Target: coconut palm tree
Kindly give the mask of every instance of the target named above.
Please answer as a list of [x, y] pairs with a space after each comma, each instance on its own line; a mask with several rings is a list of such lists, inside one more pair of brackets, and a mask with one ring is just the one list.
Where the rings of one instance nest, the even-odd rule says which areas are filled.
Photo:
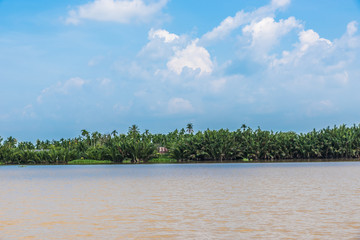
[[189, 134], [193, 133], [193, 124], [192, 123], [188, 123], [186, 127], [186, 129], [188, 133]]

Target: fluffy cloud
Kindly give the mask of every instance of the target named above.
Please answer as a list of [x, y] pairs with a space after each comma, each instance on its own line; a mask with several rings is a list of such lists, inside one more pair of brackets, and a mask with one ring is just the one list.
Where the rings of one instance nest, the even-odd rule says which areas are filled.
[[[330, 40], [322, 37], [314, 30], [305, 28], [302, 21], [291, 16], [281, 19], [275, 17], [276, 10], [287, 6], [291, 2], [286, 0], [273, 0], [270, 4], [248, 13], [240, 11], [233, 17], [229, 16], [211, 31], [195, 40], [189, 39], [189, 36], [171, 33], [164, 29], [150, 29], [148, 36], [149, 41], [138, 55], [137, 63], [148, 75], [139, 77], [140, 69], [136, 70], [137, 75], [136, 79], [146, 80], [146, 94], [141, 93], [141, 98], [149, 102], [147, 106], [151, 112], [156, 113], [164, 111], [168, 114], [185, 114], [194, 112], [194, 105], [203, 112], [223, 111], [230, 109], [245, 112], [246, 118], [252, 115], [263, 115], [269, 116], [273, 114], [284, 119], [290, 119], [295, 116], [313, 116], [317, 117], [323, 114], [332, 114], [342, 107], [337, 93], [342, 92], [350, 86], [360, 86], [353, 79], [360, 76], [356, 66], [359, 61], [359, 39], [356, 22], [350, 22], [344, 35]], [[126, 71], [133, 72], [130, 67], [126, 67]], [[172, 97], [179, 95], [185, 98]], [[224, 39], [220, 42], [214, 41]]]
[[78, 24], [81, 20], [85, 19], [99, 21], [103, 21], [124, 23], [128, 23], [134, 20], [137, 21], [147, 21], [152, 18], [155, 14], [159, 13], [163, 7], [167, 4], [167, 0], [160, 0], [154, 3], [146, 4], [141, 0], [96, 0], [84, 5], [79, 6], [76, 10], [71, 10], [67, 19], [66, 18], [66, 22], [70, 24]]
[[169, 32], [163, 29], [159, 29], [157, 30], [151, 29], [149, 33], [149, 38], [150, 40], [157, 39], [157, 38], [162, 39], [165, 43], [169, 43], [175, 41], [173, 40], [179, 39], [179, 36], [175, 34]]
[[347, 33], [349, 36], [353, 36], [357, 31], [358, 30], [357, 25], [359, 24], [355, 21], [350, 22], [347, 26]]
[[319, 34], [314, 31], [315, 30], [309, 29], [311, 30], [301, 30], [298, 34], [298, 38], [299, 40], [297, 44], [295, 44], [296, 47], [291, 51], [283, 51], [282, 57], [273, 60], [272, 66], [283, 65], [283, 66], [294, 67], [305, 66], [309, 70], [314, 67], [318, 68], [323, 65], [319, 65], [322, 61], [321, 59], [329, 57], [328, 53], [329, 54], [334, 54], [333, 50], [336, 48], [330, 40], [324, 38], [320, 38]]
[[149, 41], [146, 46], [143, 47], [139, 54], [143, 58], [151, 58], [152, 60], [159, 59], [166, 59], [166, 60], [174, 54], [174, 49], [180, 47], [184, 41], [183, 37], [181, 37], [173, 33], [170, 33], [164, 29], [156, 29], [158, 30], [151, 29], [148, 34]]
[[209, 52], [203, 47], [197, 45], [198, 40], [194, 40], [191, 44], [188, 45], [185, 49], [176, 51], [174, 55], [167, 64], [168, 69], [180, 75], [185, 67], [189, 68], [193, 70], [200, 69], [200, 75], [205, 74], [210, 74], [213, 70], [213, 64], [211, 60]]
[[284, 8], [286, 6], [290, 4], [290, 0], [272, 0], [271, 4], [259, 8], [252, 12], [248, 12], [240, 11], [236, 13], [234, 17], [229, 16], [224, 20], [220, 23], [220, 25], [216, 27], [211, 31], [207, 33], [203, 36], [201, 40], [206, 42], [224, 38], [230, 34], [233, 31], [245, 24], [262, 19], [268, 17], [273, 17], [276, 10], [280, 8]]
[[271, 17], [266, 17], [257, 22], [253, 22], [243, 28], [243, 34], [251, 37], [251, 46], [254, 50], [259, 51], [267, 51], [271, 49], [278, 41], [281, 37], [285, 35], [295, 28], [302, 28], [302, 25], [294, 17], [290, 17], [285, 20], [282, 19], [277, 22]]
[[317, 44], [321, 44], [323, 43], [327, 45], [331, 45], [332, 43], [328, 39], [320, 38], [319, 34], [310, 29], [310, 30], [300, 32], [299, 37], [301, 48], [299, 48], [303, 51], [305, 51], [310, 47]]

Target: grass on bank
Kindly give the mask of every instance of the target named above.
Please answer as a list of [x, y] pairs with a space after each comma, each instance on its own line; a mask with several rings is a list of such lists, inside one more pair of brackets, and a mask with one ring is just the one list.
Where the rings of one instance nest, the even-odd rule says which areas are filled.
[[112, 164], [113, 162], [109, 160], [100, 160], [84, 159], [76, 159], [78, 160], [73, 160], [68, 162], [69, 165], [85, 165], [102, 164]]
[[[68, 162], [68, 165], [87, 165], [106, 164], [113, 164], [114, 162], [110, 160], [103, 160], [83, 159], [77, 159]], [[179, 162], [175, 159], [171, 158], [167, 155], [160, 155], [157, 157], [153, 158], [146, 162], [149, 163], [175, 163]], [[124, 160], [120, 163], [126, 164], [130, 164], [133, 162], [129, 159], [125, 159], [127, 160]], [[254, 160], [245, 158], [241, 161], [246, 162], [251, 162]], [[0, 162], [0, 165], [6, 165], [2, 162]]]
[[164, 155], [160, 155], [159, 157], [150, 159], [148, 162], [151, 163], [173, 163], [178, 162], [177, 160], [169, 157], [170, 156]]
[[[140, 161], [142, 162], [140, 163], [174, 163], [179, 162], [175, 159], [173, 159], [165, 155], [160, 155], [160, 156], [153, 158], [145, 162]], [[129, 164], [133, 163], [130, 159], [126, 159], [121, 162], [124, 164]]]
[[[102, 164], [112, 164], [115, 162], [108, 160], [102, 160], [84, 159], [76, 159], [78, 160], [73, 160], [68, 162], [69, 165], [83, 165]], [[151, 159], [147, 162], [150, 163], [174, 163], [178, 161], [167, 156], [162, 156], [161, 154], [161, 156], [154, 158]], [[122, 163], [132, 163], [130, 159], [125, 159], [127, 160], [123, 160]]]

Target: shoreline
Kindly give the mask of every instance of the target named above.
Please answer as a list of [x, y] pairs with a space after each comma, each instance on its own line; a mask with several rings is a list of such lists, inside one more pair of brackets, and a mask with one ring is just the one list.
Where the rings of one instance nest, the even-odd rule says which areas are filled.
[[160, 162], [153, 161], [133, 163], [134, 162], [125, 162], [121, 163], [119, 162], [105, 161], [95, 160], [79, 162], [64, 164], [6, 164], [0, 163], [0, 167], [3, 166], [68, 166], [91, 165], [157, 165], [180, 164], [178, 165], [187, 164], [226, 164], [237, 163], [241, 164], [262, 163], [266, 164], [277, 163], [333, 163], [340, 162], [338, 163], [345, 162], [360, 162], [360, 159], [302, 159], [304, 160], [298, 159], [288, 159], [284, 160], [279, 160], [269, 161], [263, 160], [249, 161], [233, 160], [235, 161], [228, 160], [230, 161], [158, 161]]

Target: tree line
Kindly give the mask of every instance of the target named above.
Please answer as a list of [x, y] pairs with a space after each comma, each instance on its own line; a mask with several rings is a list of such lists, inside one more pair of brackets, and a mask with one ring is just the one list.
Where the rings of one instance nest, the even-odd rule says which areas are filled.
[[102, 134], [98, 132], [89, 132], [84, 129], [78, 137], [66, 139], [29, 142], [19, 142], [13, 137], [9, 137], [5, 140], [0, 137], [0, 164], [66, 164], [71, 160], [82, 159], [109, 160], [116, 163], [130, 162], [134, 163], [147, 162], [151, 159], [159, 158], [158, 147], [166, 147], [169, 151], [165, 155], [170, 159], [174, 159], [180, 162], [189, 161], [224, 161], [228, 160], [239, 161], [272, 161], [285, 160], [294, 161], [316, 159], [355, 159], [360, 157], [360, 124], [349, 127], [345, 125], [330, 127], [305, 133], [285, 132], [277, 132], [251, 128], [244, 125], [236, 131], [231, 131], [227, 129], [199, 131], [195, 133], [192, 124], [188, 124], [186, 129], [176, 130], [167, 134], [152, 134], [147, 130], [140, 132], [138, 126], [134, 125], [130, 127], [127, 133], [119, 133], [115, 131], [109, 134]]

